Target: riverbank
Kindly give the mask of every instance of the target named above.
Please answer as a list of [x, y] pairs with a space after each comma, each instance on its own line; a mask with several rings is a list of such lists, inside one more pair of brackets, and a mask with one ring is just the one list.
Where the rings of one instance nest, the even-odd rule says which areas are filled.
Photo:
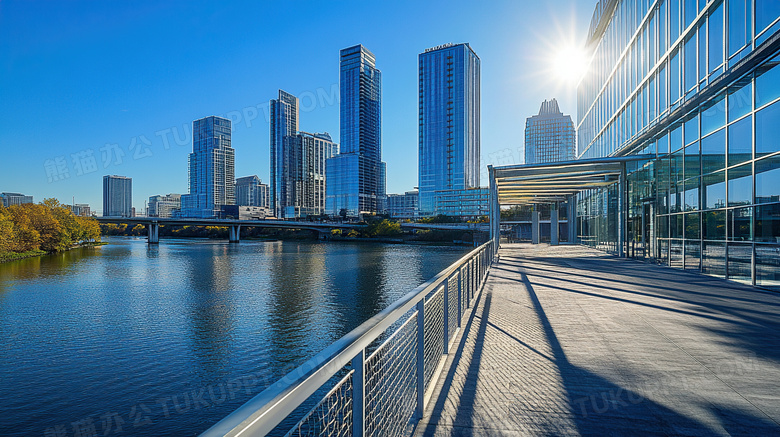
[[[20, 260], [35, 257], [52, 254], [58, 252], [49, 252], [41, 250], [31, 250], [33, 251], [21, 252], [0, 252], [0, 263], [2, 263]], [[67, 250], [85, 247], [101, 246], [108, 244], [107, 242], [93, 242], [73, 246]]]

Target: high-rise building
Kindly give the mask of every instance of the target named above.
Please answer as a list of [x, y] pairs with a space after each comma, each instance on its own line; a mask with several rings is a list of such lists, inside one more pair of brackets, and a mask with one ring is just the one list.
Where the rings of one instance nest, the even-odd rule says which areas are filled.
[[173, 217], [175, 213], [181, 211], [181, 201], [182, 195], [172, 193], [165, 195], [158, 195], [150, 196], [148, 201], [147, 214], [148, 217], [155, 217], [168, 218]]
[[211, 116], [193, 121], [193, 151], [189, 156], [189, 194], [182, 196], [182, 216], [189, 217], [210, 218], [219, 216], [222, 205], [231, 205], [235, 203], [234, 150], [231, 146], [231, 121], [222, 117]]
[[343, 209], [350, 216], [381, 213], [385, 208], [385, 197], [386, 165], [381, 159], [381, 72], [377, 69], [374, 55], [360, 44], [340, 51], [340, 131], [341, 145], [340, 154], [326, 161], [326, 209], [328, 214], [339, 215]]
[[295, 218], [323, 214], [325, 210], [326, 180], [325, 168], [326, 160], [336, 155], [339, 148], [338, 144], [333, 143], [329, 134], [301, 132], [284, 138], [283, 155], [282, 187], [280, 201], [281, 218]]
[[480, 60], [469, 44], [460, 44], [447, 44], [428, 49], [419, 55], [419, 200], [420, 214], [425, 216], [434, 214], [434, 192], [442, 190], [463, 190], [480, 186]]
[[592, 57], [588, 71], [578, 87], [578, 151], [580, 159], [612, 157], [633, 161], [625, 165], [623, 181], [602, 189], [580, 193], [577, 212], [581, 241], [631, 256], [650, 258], [662, 264], [765, 287], [780, 288], [780, 94], [780, 3], [776, 0], [676, 1], [641, 2], [601, 0], [594, 13], [586, 43]]
[[263, 184], [258, 176], [254, 175], [238, 178], [235, 180], [235, 204], [243, 206], [253, 206], [269, 208], [269, 185]]
[[575, 130], [573, 121], [569, 115], [564, 115], [559, 109], [557, 100], [554, 98], [543, 102], [538, 114], [526, 119], [525, 138], [525, 164], [547, 163], [561, 161], [575, 160]]
[[288, 197], [283, 185], [284, 162], [283, 157], [284, 137], [294, 135], [298, 132], [298, 119], [299, 113], [297, 97], [279, 89], [279, 98], [270, 100], [270, 172], [271, 176], [270, 189], [270, 206], [276, 217], [283, 217], [283, 206], [282, 199]]
[[0, 193], [0, 197], [2, 200], [2, 205], [6, 207], [22, 204], [29, 203], [33, 203], [33, 196], [27, 196], [20, 193], [14, 193], [4, 192]]
[[469, 189], [443, 190], [434, 192], [434, 214], [456, 217], [468, 220], [481, 218], [488, 215], [489, 209], [489, 192], [488, 188], [471, 188]]
[[107, 175], [103, 177], [103, 217], [133, 217], [132, 196], [132, 178], [114, 175]]
[[72, 205], [68, 205], [69, 209], [71, 210], [74, 215], [78, 216], [87, 217], [91, 216], [91, 207], [87, 204], [74, 204]]
[[414, 219], [418, 217], [419, 205], [419, 194], [418, 190], [411, 190], [413, 191], [408, 191], [403, 194], [387, 194], [386, 211], [391, 218], [400, 219]]

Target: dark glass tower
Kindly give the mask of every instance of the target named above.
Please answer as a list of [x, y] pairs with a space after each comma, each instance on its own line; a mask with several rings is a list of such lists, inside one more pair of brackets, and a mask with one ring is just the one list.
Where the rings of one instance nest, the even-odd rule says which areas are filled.
[[234, 169], [235, 159], [234, 150], [231, 146], [231, 121], [222, 117], [210, 116], [193, 122], [193, 152], [189, 156], [189, 195], [182, 195], [182, 216], [189, 217], [210, 218], [219, 216], [222, 205], [233, 205], [235, 201], [235, 184]]
[[480, 59], [468, 44], [448, 44], [428, 49], [419, 55], [419, 201], [420, 215], [432, 215], [435, 209], [434, 192], [441, 190], [462, 190], [479, 186], [480, 142]]
[[269, 101], [271, 113], [270, 120], [270, 172], [271, 176], [270, 189], [271, 208], [276, 217], [283, 217], [283, 200], [288, 196], [283, 182], [284, 164], [284, 137], [298, 134], [298, 98], [284, 91], [279, 90], [279, 99]]
[[560, 111], [557, 100], [553, 98], [549, 101], [545, 100], [542, 104], [538, 114], [526, 119], [525, 138], [525, 164], [548, 163], [575, 159], [575, 130], [573, 121], [569, 115], [565, 115]]

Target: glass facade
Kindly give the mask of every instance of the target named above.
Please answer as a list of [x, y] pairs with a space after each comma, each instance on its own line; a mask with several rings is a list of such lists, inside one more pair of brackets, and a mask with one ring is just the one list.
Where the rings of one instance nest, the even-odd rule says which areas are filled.
[[284, 137], [297, 134], [298, 130], [299, 102], [296, 96], [279, 89], [279, 98], [270, 100], [270, 173], [271, 177], [270, 190], [271, 209], [276, 217], [283, 217], [283, 211], [284, 206], [282, 202], [287, 196], [283, 182], [284, 166]]
[[387, 200], [386, 211], [391, 218], [400, 219], [414, 219], [418, 217], [419, 199], [419, 193], [416, 189], [412, 191], [408, 191], [403, 194], [387, 194]]
[[340, 127], [341, 149], [339, 155], [326, 162], [326, 213], [338, 216], [343, 208], [350, 216], [381, 213], [385, 208], [385, 163], [381, 161], [381, 73], [376, 67], [375, 56], [367, 49], [360, 44], [340, 51]]
[[419, 178], [420, 214], [426, 216], [435, 213], [434, 196], [436, 191], [479, 187], [480, 143], [480, 59], [468, 44], [449, 44], [428, 49], [419, 55]]
[[321, 214], [325, 213], [326, 183], [326, 160], [338, 154], [338, 145], [332, 142], [330, 135], [326, 133], [318, 133], [314, 134], [303, 132], [285, 137], [283, 146], [282, 187], [280, 199], [280, 207], [283, 215], [278, 218], [295, 218]]
[[193, 122], [193, 152], [189, 156], [189, 194], [182, 196], [182, 217], [208, 218], [219, 217], [222, 205], [235, 205], [235, 159], [234, 150], [231, 146], [231, 121], [222, 117], [210, 116]]
[[267, 184], [263, 184], [258, 176], [255, 175], [238, 178], [236, 179], [235, 186], [235, 204], [245, 206], [253, 206], [269, 208], [269, 188]]
[[489, 188], [469, 188], [471, 189], [447, 190], [442, 190], [434, 192], [435, 215], [442, 215], [458, 217], [465, 219], [476, 219], [487, 215], [489, 207]]
[[123, 176], [109, 175], [103, 176], [103, 217], [133, 217], [132, 204], [132, 178]]
[[181, 194], [168, 194], [166, 195], [155, 195], [149, 197], [147, 211], [147, 216], [152, 217], [156, 217], [169, 218], [179, 214], [181, 210]]
[[[579, 158], [643, 155], [648, 159], [627, 163], [623, 190], [617, 185], [580, 194], [578, 206], [578, 232], [584, 243], [638, 257], [650, 258], [668, 265], [767, 287], [780, 287], [780, 169], [780, 44], [774, 39], [780, 31], [780, 3], [775, 0], [667, 1], [629, 0], [600, 4], [591, 26], [589, 46], [593, 52], [590, 69], [578, 88], [578, 128]], [[626, 233], [623, 242], [617, 232], [622, 226]]]
[[553, 98], [549, 101], [544, 100], [538, 114], [526, 119], [524, 150], [525, 164], [547, 163], [573, 160], [575, 156], [575, 131], [574, 124], [569, 115], [564, 115], [559, 109], [557, 100]]

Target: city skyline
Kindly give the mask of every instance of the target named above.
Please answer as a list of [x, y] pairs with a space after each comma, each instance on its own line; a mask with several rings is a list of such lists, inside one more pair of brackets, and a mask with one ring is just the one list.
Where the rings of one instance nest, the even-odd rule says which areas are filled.
[[[495, 4], [495, 9], [478, 17], [455, 10], [447, 14], [456, 23], [491, 21], [490, 31], [463, 30], [477, 27], [438, 23], [419, 25], [419, 32], [399, 38], [390, 27], [361, 25], [321, 38], [313, 29], [286, 41], [251, 31], [245, 41], [238, 41], [236, 32], [255, 24], [247, 10], [268, 8], [255, 5], [216, 8], [197, 4], [187, 10], [168, 6], [139, 6], [131, 13], [122, 5], [83, 6], [76, 3], [65, 8], [55, 5], [29, 28], [19, 27], [25, 16], [39, 11], [20, 5], [3, 5], [0, 36], [13, 44], [0, 46], [6, 68], [0, 70], [3, 83], [16, 83], [0, 104], [3, 117], [0, 139], [8, 158], [21, 163], [0, 176], [0, 189], [32, 195], [37, 199], [54, 197], [66, 203], [87, 203], [97, 210], [101, 203], [100, 177], [114, 172], [135, 178], [133, 203], [140, 212], [147, 197], [164, 192], [187, 192], [187, 156], [191, 144], [190, 121], [208, 115], [224, 115], [234, 122], [233, 142], [236, 153], [236, 174], [255, 174], [269, 181], [268, 118], [267, 96], [282, 87], [301, 99], [301, 123], [332, 134], [339, 144], [337, 50], [359, 42], [367, 45], [380, 59], [383, 72], [383, 158], [387, 163], [387, 192], [405, 192], [417, 185], [417, 116], [417, 54], [427, 47], [468, 40], [483, 59], [483, 115], [482, 164], [519, 163], [523, 140], [509, 144], [498, 140], [510, 127], [530, 114], [537, 101], [556, 96], [565, 112], [574, 113], [574, 88], [549, 81], [548, 86], [524, 87], [527, 80], [544, 80], [552, 40], [568, 42], [582, 40], [592, 8], [591, 2], [571, 1], [538, 5]], [[215, 16], [239, 17], [233, 30], [206, 45], [230, 43], [216, 56], [217, 66], [202, 68], [204, 60], [192, 60], [188, 55], [200, 49], [197, 42], [214, 36], [213, 31], [197, 30], [189, 40], [180, 36], [202, 19]], [[311, 58], [317, 69], [277, 68], [255, 77], [250, 50], [262, 42], [272, 56], [291, 57], [290, 49]], [[303, 5], [274, 8], [269, 15], [296, 13], [307, 23], [341, 19], [358, 14], [345, 5], [335, 9]], [[513, 23], [521, 16], [535, 16], [553, 24], [544, 30], [519, 30]], [[56, 53], [57, 73], [52, 73], [34, 61]], [[55, 42], [43, 36], [38, 24], [60, 35]], [[421, 24], [430, 6], [407, 18]], [[372, 6], [385, 16], [397, 15], [393, 7]], [[225, 80], [222, 87], [207, 90], [203, 85], [214, 80]], [[83, 19], [97, 25], [88, 27], [70, 25]], [[135, 32], [141, 19], [151, 32]], [[563, 17], [556, 11], [565, 7], [573, 11]], [[170, 43], [155, 46], [170, 33]], [[89, 119], [90, 130], [83, 129]]]

